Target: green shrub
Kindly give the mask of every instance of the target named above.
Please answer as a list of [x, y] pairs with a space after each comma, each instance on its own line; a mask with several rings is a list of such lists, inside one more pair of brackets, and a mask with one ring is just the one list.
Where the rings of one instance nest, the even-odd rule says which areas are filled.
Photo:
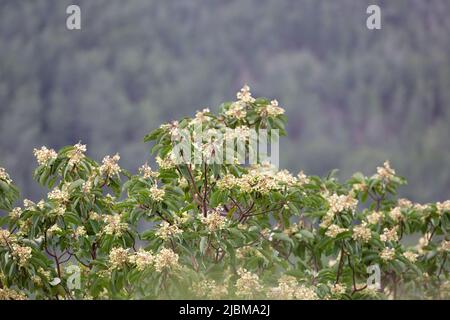
[[[7, 229], [0, 229], [0, 299], [156, 299], [195, 298], [204, 299], [239, 298], [324, 299], [449, 298], [448, 263], [450, 201], [423, 205], [396, 198], [396, 189], [406, 181], [397, 175], [387, 161], [371, 178], [358, 173], [345, 183], [339, 183], [332, 173], [325, 177], [307, 176], [301, 171], [296, 177], [285, 170], [278, 171], [264, 163], [252, 166], [210, 163], [207, 152], [212, 152], [208, 145], [196, 145], [203, 153], [199, 164], [178, 163], [170, 156], [175, 140], [181, 140], [180, 130], [194, 131], [193, 124], [200, 125], [204, 131], [213, 130], [221, 132], [237, 128], [245, 135], [246, 129], [278, 129], [283, 136], [286, 118], [276, 102], [253, 98], [247, 86], [238, 93], [238, 101], [222, 104], [220, 114], [215, 115], [206, 109], [189, 118], [163, 125], [146, 136], [145, 140], [153, 142], [152, 152], [156, 155], [160, 170], [154, 171], [146, 164], [134, 175], [118, 167], [119, 156], [105, 157], [101, 165], [86, 156], [86, 146], [79, 144], [63, 148], [58, 152], [44, 147], [34, 152], [39, 165], [33, 176], [41, 185], [50, 188], [47, 198], [36, 203], [24, 199], [22, 208], [12, 208], [18, 197], [18, 191], [5, 171], [0, 168], [0, 209], [9, 212], [0, 222]], [[378, 265], [380, 272], [380, 289], [367, 280]]]

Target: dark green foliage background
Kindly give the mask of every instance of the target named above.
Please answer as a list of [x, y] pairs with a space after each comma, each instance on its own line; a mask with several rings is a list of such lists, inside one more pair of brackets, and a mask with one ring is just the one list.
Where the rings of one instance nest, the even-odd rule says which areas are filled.
[[[58, 148], [81, 140], [89, 146], [88, 154], [99, 160], [106, 154], [121, 152], [123, 167], [132, 169], [143, 163], [148, 156], [148, 146], [141, 142], [144, 135], [162, 122], [193, 113], [205, 106], [217, 111], [217, 104], [235, 93], [247, 81], [256, 97], [263, 93], [270, 97], [277, 97], [289, 117], [288, 136], [281, 145], [281, 165], [295, 171], [302, 168], [309, 174], [322, 174], [339, 167], [344, 178], [359, 169], [367, 173], [387, 158], [402, 176], [407, 176], [411, 187], [403, 188], [404, 194], [418, 201], [440, 201], [449, 197], [450, 183], [450, 2], [446, 0], [372, 1], [350, 0], [242, 0], [236, 1], [202, 0], [162, 1], [132, 0], [59, 1], [53, 0], [0, 0], [0, 166], [5, 167], [26, 196], [38, 201], [37, 183], [30, 180], [35, 163], [31, 149], [43, 145]], [[66, 6], [73, 3], [80, 4], [82, 11], [82, 31], [68, 31], [65, 26]], [[366, 28], [366, 7], [374, 2], [382, 7], [382, 31], [371, 31]]]

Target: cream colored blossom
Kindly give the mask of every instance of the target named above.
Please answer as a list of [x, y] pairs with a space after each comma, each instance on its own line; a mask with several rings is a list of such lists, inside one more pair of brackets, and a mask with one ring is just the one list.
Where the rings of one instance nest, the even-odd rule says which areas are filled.
[[172, 122], [161, 125], [160, 128], [168, 131], [173, 139], [177, 139], [180, 135], [179, 126], [179, 122], [177, 121], [172, 121]]
[[250, 272], [245, 269], [241, 268], [237, 272], [240, 277], [236, 282], [235, 286], [236, 290], [236, 295], [249, 298], [259, 294], [263, 287], [260, 282], [258, 275]]
[[156, 236], [164, 240], [168, 240], [170, 238], [182, 233], [183, 231], [175, 224], [169, 224], [168, 222], [164, 221], [163, 221], [161, 225], [155, 233]]
[[41, 149], [36, 149], [36, 147], [33, 151], [33, 153], [36, 158], [39, 165], [44, 165], [48, 163], [49, 161], [54, 160], [56, 159], [58, 155], [54, 149], [48, 149], [46, 146], [42, 146]]
[[282, 171], [278, 171], [275, 176], [275, 180], [280, 184], [284, 185], [291, 186], [295, 185], [297, 183], [297, 179], [293, 176], [290, 174], [288, 170], [280, 170]]
[[164, 158], [164, 159], [158, 156], [157, 158], [156, 156], [156, 161], [161, 169], [165, 170], [169, 170], [174, 168], [175, 166], [175, 164], [173, 160], [169, 157]]
[[332, 294], [337, 295], [342, 295], [346, 293], [347, 287], [343, 284], [338, 283], [330, 285], [330, 290]]
[[380, 258], [385, 262], [393, 260], [395, 257], [395, 249], [393, 248], [384, 248], [380, 253]]
[[128, 229], [128, 225], [125, 223], [121, 222], [121, 216], [117, 214], [113, 215], [108, 215], [104, 216], [104, 220], [106, 223], [106, 227], [105, 225], [104, 230], [105, 234], [111, 235], [122, 236], [124, 232]]
[[444, 201], [443, 203], [439, 202], [436, 203], [436, 206], [438, 210], [438, 213], [441, 215], [446, 212], [450, 212], [450, 200], [446, 200], [448, 201]]
[[120, 158], [119, 154], [115, 154], [114, 156], [105, 156], [102, 161], [102, 164], [99, 169], [101, 175], [109, 176], [113, 176], [117, 175], [121, 172], [121, 168], [118, 164], [118, 160], [119, 162]]
[[127, 264], [128, 260], [128, 250], [121, 247], [115, 247], [117, 248], [112, 248], [109, 254], [109, 259], [110, 269], [121, 269]]
[[45, 207], [45, 202], [44, 200], [40, 200], [37, 204], [38, 209], [43, 210]]
[[234, 176], [232, 174], [228, 174], [226, 175], [217, 181], [217, 186], [219, 190], [230, 190], [235, 189], [238, 183], [238, 179]]
[[154, 259], [154, 263], [155, 269], [157, 272], [161, 272], [166, 269], [176, 270], [181, 268], [181, 267], [178, 262], [179, 256], [173, 250], [165, 248], [162, 248], [155, 257]]
[[415, 263], [416, 262], [419, 255], [419, 254], [416, 253], [411, 251], [407, 251], [403, 253], [403, 256], [412, 263]]
[[95, 221], [100, 221], [102, 219], [101, 215], [100, 215], [97, 213], [93, 211], [90, 211], [89, 214], [89, 219]]
[[152, 200], [156, 202], [160, 202], [164, 200], [165, 192], [163, 189], [159, 189], [156, 185], [150, 188], [150, 196]]
[[420, 211], [422, 211], [426, 210], [430, 208], [428, 204], [424, 204], [416, 203], [413, 205], [413, 209]]
[[329, 237], [334, 238], [338, 235], [348, 230], [347, 228], [343, 228], [335, 224], [331, 224], [333, 225], [330, 225], [325, 233], [325, 235]]
[[404, 208], [408, 209], [413, 207], [413, 203], [408, 199], [404, 198], [400, 198], [402, 199], [399, 199], [397, 203], [400, 208]]
[[56, 224], [53, 225], [47, 230], [47, 234], [50, 236], [58, 233], [62, 231], [60, 227]]
[[377, 174], [375, 174], [375, 178], [384, 180], [384, 181], [388, 182], [394, 177], [396, 173], [395, 170], [390, 167], [390, 163], [389, 161], [385, 161], [383, 165], [383, 167], [377, 167]]
[[302, 171], [300, 171], [297, 176], [297, 182], [300, 186], [311, 183], [310, 182], [310, 178]]
[[288, 300], [292, 299], [307, 300], [317, 300], [318, 297], [314, 289], [298, 283], [297, 279], [293, 276], [283, 275], [278, 282], [278, 287], [273, 288], [269, 289], [268, 294], [269, 299], [277, 299]]
[[440, 245], [439, 250], [443, 252], [447, 252], [450, 251], [450, 241], [448, 240], [443, 240]]
[[375, 211], [367, 215], [367, 219], [368, 223], [373, 225], [379, 223], [382, 219], [383, 217], [383, 213], [381, 212]]
[[13, 258], [17, 261], [20, 267], [25, 267], [28, 263], [32, 256], [32, 248], [27, 246], [22, 246], [18, 244], [14, 243], [12, 244], [11, 245]]
[[424, 248], [428, 246], [429, 243], [430, 233], [425, 233], [423, 237], [422, 235], [421, 239], [420, 237], [418, 243], [416, 247], [419, 253], [422, 254], [425, 252]]
[[0, 229], [0, 247], [4, 247], [7, 246], [10, 240], [9, 239], [11, 235], [11, 234], [8, 230], [4, 229]]
[[9, 214], [9, 217], [14, 220], [16, 220], [20, 218], [22, 214], [22, 209], [19, 207], [14, 208]]
[[353, 229], [353, 233], [352, 237], [354, 240], [361, 241], [364, 243], [366, 243], [370, 240], [372, 236], [370, 228], [368, 228], [366, 222], [364, 222], [359, 225], [354, 227]]
[[399, 240], [398, 231], [398, 226], [394, 226], [396, 227], [390, 228], [392, 229], [384, 228], [383, 233], [384, 234], [380, 235], [380, 240], [384, 242], [393, 241], [397, 241]]
[[255, 102], [255, 100], [252, 96], [251, 91], [250, 93], [250, 88], [248, 85], [244, 85], [241, 89], [236, 95], [237, 99], [242, 102], [245, 103], [251, 103]]
[[335, 214], [341, 212], [345, 210], [355, 210], [358, 204], [358, 200], [356, 199], [351, 195], [340, 195], [334, 194], [330, 196], [328, 196], [326, 200], [328, 201], [330, 207], [330, 211]]
[[279, 107], [278, 101], [276, 100], [272, 100], [267, 106], [263, 107], [258, 110], [259, 115], [263, 117], [275, 117], [281, 115], [285, 113], [285, 111], [283, 108]]
[[195, 117], [190, 123], [190, 125], [197, 125], [201, 124], [210, 120], [210, 116], [207, 114], [210, 113], [210, 109], [209, 108], [205, 108], [201, 111], [197, 111], [195, 115]]
[[4, 168], [0, 167], [0, 180], [2, 180], [8, 184], [11, 184], [12, 182], [12, 180], [9, 175]]
[[217, 300], [222, 298], [226, 298], [228, 295], [228, 290], [227, 286], [223, 284], [219, 284], [214, 280], [201, 280], [203, 281], [193, 283], [192, 290], [197, 297], [206, 298]]
[[363, 182], [359, 182], [361, 183], [356, 183], [352, 185], [352, 191], [354, 195], [357, 192], [363, 192], [367, 190], [368, 188], [368, 186]]
[[141, 167], [139, 169], [140, 174], [146, 179], [150, 178], [155, 179], [159, 177], [159, 172], [156, 172], [152, 170], [150, 166], [146, 163]]
[[240, 101], [236, 102], [234, 102], [225, 113], [227, 116], [238, 119], [238, 120], [243, 119], [246, 117], [247, 113], [245, 108], [245, 104]]
[[77, 165], [85, 158], [85, 154], [84, 154], [87, 150], [86, 145], [82, 145], [81, 143], [76, 143], [78, 144], [74, 145], [74, 149], [68, 152], [69, 162], [67, 163], [71, 166]]
[[26, 295], [23, 293], [22, 292], [7, 288], [8, 287], [3, 287], [5, 288], [0, 288], [0, 301], [3, 300], [26, 300], [28, 299]]
[[389, 212], [389, 216], [395, 221], [398, 222], [402, 220], [403, 218], [402, 212], [400, 207], [396, 207]]
[[23, 204], [24, 208], [27, 209], [31, 209], [35, 206], [37, 205], [32, 201], [28, 199], [24, 199]]
[[218, 210], [212, 210], [210, 211], [209, 211], [206, 217], [201, 217], [201, 222], [206, 225], [207, 229], [208, 228], [209, 232], [214, 232], [222, 229], [225, 228], [226, 224], [226, 218], [222, 216], [221, 215]]
[[81, 226], [77, 227], [74, 233], [76, 237], [84, 237], [87, 233], [87, 232], [84, 226]]
[[142, 249], [139, 249], [139, 250], [129, 257], [129, 262], [135, 265], [136, 265], [137, 270], [142, 271], [153, 265], [154, 259], [155, 259], [154, 255], [150, 252], [146, 251]]
[[64, 215], [66, 211], [66, 207], [63, 205], [58, 205], [57, 207], [53, 209], [51, 213], [56, 215], [57, 216], [62, 216]]
[[61, 190], [57, 188], [55, 188], [49, 193], [48, 194], [48, 198], [49, 200], [53, 200], [59, 203], [65, 203], [69, 202], [70, 196], [68, 192], [64, 190]]
[[296, 278], [292, 276], [286, 275], [282, 275], [278, 281], [278, 286], [274, 288], [270, 288], [267, 295], [271, 299], [289, 300], [294, 298], [295, 293], [298, 286], [298, 282]]

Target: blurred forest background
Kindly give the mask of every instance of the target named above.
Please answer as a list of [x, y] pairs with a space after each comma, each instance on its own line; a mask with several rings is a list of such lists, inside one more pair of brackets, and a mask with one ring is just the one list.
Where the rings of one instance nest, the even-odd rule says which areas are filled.
[[[450, 197], [450, 0], [397, 0], [393, 1], [335, 0], [184, 0], [173, 1], [125, 0], [0, 0], [0, 166], [5, 167], [20, 187], [24, 196], [37, 201], [41, 195], [31, 176], [36, 164], [31, 150], [42, 145], [57, 148], [80, 141], [88, 145], [88, 154], [100, 161], [104, 155], [120, 152], [122, 166], [132, 171], [150, 158], [148, 145], [142, 142], [143, 136], [162, 122], [194, 114], [196, 110], [206, 107], [216, 110], [220, 102], [231, 100], [245, 82], [250, 85], [255, 96], [275, 98], [287, 109], [289, 137], [282, 140], [280, 161], [282, 166], [294, 171], [304, 169], [306, 173], [324, 175], [331, 169], [339, 168], [341, 178], [347, 178], [356, 170], [372, 175], [377, 165], [389, 158], [398, 173], [408, 178], [410, 185], [403, 189], [403, 195], [418, 201], [440, 201]], [[82, 9], [82, 31], [66, 30], [66, 6], [77, 3]], [[374, 32], [366, 28], [368, 4], [379, 4], [382, 9], [382, 29]]]

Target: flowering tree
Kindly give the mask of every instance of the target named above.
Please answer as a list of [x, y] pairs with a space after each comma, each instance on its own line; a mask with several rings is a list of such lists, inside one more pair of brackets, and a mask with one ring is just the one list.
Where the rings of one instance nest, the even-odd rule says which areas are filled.
[[[371, 178], [358, 173], [345, 183], [339, 183], [332, 174], [324, 178], [308, 176], [301, 172], [296, 176], [259, 161], [249, 167], [235, 159], [231, 162], [210, 161], [225, 144], [225, 140], [212, 138], [191, 143], [186, 137], [195, 135], [198, 128], [216, 138], [220, 134], [229, 139], [251, 141], [250, 132], [275, 129], [283, 136], [286, 116], [275, 100], [254, 99], [246, 85], [237, 95], [237, 101], [223, 104], [217, 116], [207, 109], [197, 112], [195, 117], [163, 125], [146, 136], [144, 140], [153, 142], [152, 151], [160, 168], [155, 171], [146, 164], [134, 175], [119, 167], [119, 155], [105, 157], [100, 165], [86, 156], [86, 146], [79, 143], [56, 151], [45, 147], [33, 150], [39, 165], [33, 176], [41, 185], [51, 189], [46, 198], [36, 203], [24, 199], [22, 208], [13, 207], [19, 193], [5, 170], [0, 168], [0, 209], [9, 213], [0, 220], [5, 229], [0, 229], [0, 299], [154, 299], [163, 298], [324, 299], [449, 298], [448, 264], [450, 201], [421, 205], [405, 199], [396, 199], [396, 189], [405, 182], [386, 161]], [[182, 141], [197, 152], [194, 161], [185, 153], [173, 153], [176, 143]], [[232, 152], [240, 147], [233, 144]]]

